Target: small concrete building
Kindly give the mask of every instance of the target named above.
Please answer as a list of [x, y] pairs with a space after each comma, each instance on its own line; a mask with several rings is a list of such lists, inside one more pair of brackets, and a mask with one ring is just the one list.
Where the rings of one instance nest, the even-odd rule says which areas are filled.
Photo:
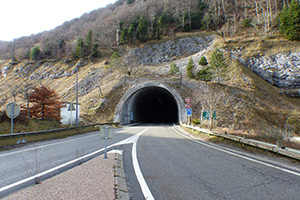
[[[68, 102], [64, 102], [63, 104], [63, 108], [62, 106], [60, 114], [61, 116], [61, 120], [60, 122], [65, 125], [69, 124], [70, 125], [76, 125], [76, 109], [77, 105], [76, 103]], [[78, 124], [80, 121], [80, 104], [78, 104]]]

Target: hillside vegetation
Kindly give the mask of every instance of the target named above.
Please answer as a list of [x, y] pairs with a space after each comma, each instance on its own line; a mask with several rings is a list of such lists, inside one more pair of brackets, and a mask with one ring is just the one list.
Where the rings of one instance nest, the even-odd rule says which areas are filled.
[[[281, 0], [244, 0], [240, 1], [218, 0], [190, 0], [186, 1], [176, 0], [134, 0], [130, 1], [124, 0], [118, 0], [116, 3], [83, 15], [79, 18], [66, 22], [53, 30], [40, 33], [40, 34], [19, 38], [10, 42], [0, 43], [0, 58], [5, 59], [29, 59], [33, 46], [38, 46], [40, 50], [39, 59], [60, 59], [64, 58], [73, 59], [79, 57], [90, 55], [94, 44], [101, 51], [103, 56], [112, 52], [114, 47], [119, 43], [135, 45], [150, 40], [160, 39], [165, 36], [171, 36], [179, 32], [189, 32], [195, 30], [210, 30], [215, 31], [223, 37], [231, 37], [243, 34], [264, 37], [271, 37], [277, 34], [280, 28], [285, 35], [299, 30], [299, 13], [291, 11], [298, 9], [299, 5], [292, 6], [299, 1]], [[280, 17], [284, 8], [292, 8], [290, 12], [284, 10], [284, 17]], [[78, 55], [78, 48], [84, 48], [85, 53]], [[92, 32], [92, 40], [88, 40], [90, 31]], [[119, 41], [115, 40], [117, 32], [119, 36]], [[297, 21], [293, 25], [291, 19], [295, 19]], [[293, 12], [296, 16], [294, 17], [288, 14]], [[299, 35], [291, 39], [299, 39]]]
[[[295, 134], [299, 134], [300, 128], [299, 72], [295, 73], [300, 59], [300, 46], [298, 41], [291, 41], [284, 38], [285, 33], [280, 32], [280, 12], [292, 3], [287, 0], [254, 0], [233, 1], [221, 0], [191, 0], [187, 1], [171, 0], [119, 0], [114, 4], [102, 9], [96, 10], [81, 17], [65, 23], [54, 30], [4, 43], [0, 44], [1, 61], [0, 66], [1, 73], [0, 82], [0, 110], [4, 110], [7, 103], [14, 100], [21, 105], [25, 105], [25, 88], [33, 88], [38, 85], [47, 85], [58, 93], [62, 101], [75, 102], [76, 65], [79, 70], [79, 101], [81, 105], [82, 123], [112, 121], [116, 105], [124, 94], [132, 87], [140, 83], [148, 81], [162, 82], [176, 89], [182, 97], [191, 96], [195, 101], [193, 105], [194, 116], [193, 121], [209, 128], [219, 127], [223, 130], [265, 138], [283, 138]], [[211, 123], [200, 120], [204, 105], [219, 116]]]

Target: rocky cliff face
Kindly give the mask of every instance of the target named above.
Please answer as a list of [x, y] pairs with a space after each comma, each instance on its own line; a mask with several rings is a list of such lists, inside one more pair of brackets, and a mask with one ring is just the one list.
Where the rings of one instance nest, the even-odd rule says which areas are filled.
[[243, 65], [247, 66], [251, 69], [258, 75], [270, 83], [280, 88], [285, 89], [300, 89], [300, 52], [290, 52], [286, 53], [281, 53], [274, 55], [269, 56], [261, 57], [256, 56], [245, 59], [238, 59]]
[[210, 35], [208, 36], [196, 36], [173, 39], [164, 42], [147, 44], [142, 48], [138, 48], [131, 50], [128, 55], [136, 58], [141, 65], [156, 65], [161, 64], [166, 62], [170, 62], [181, 58], [184, 56], [189, 56], [205, 49], [213, 43], [216, 36]]

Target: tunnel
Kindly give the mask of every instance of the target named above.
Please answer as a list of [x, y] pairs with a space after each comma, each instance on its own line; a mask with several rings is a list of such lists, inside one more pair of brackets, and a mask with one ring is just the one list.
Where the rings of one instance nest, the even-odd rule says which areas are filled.
[[147, 88], [139, 91], [139, 95], [137, 95], [136, 99], [132, 108], [131, 122], [152, 123], [178, 123], [178, 110], [176, 102], [173, 96], [166, 90], [161, 88], [155, 87]]
[[114, 120], [116, 122], [120, 122], [121, 124], [142, 123], [158, 123], [162, 124], [171, 123], [180, 123], [183, 117], [182, 112], [182, 108], [184, 108], [184, 103], [181, 97], [176, 91], [171, 88], [161, 84], [153, 83], [148, 84], [144, 84], [134, 87], [125, 94], [121, 99], [116, 109]]

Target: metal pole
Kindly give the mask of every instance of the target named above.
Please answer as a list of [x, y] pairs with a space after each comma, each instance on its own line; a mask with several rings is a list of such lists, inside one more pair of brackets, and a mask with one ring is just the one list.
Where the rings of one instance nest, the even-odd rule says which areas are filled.
[[107, 159], [107, 147], [108, 133], [108, 128], [106, 125], [106, 131], [105, 144], [105, 152], [104, 159]]
[[11, 134], [13, 134], [13, 130], [14, 120], [14, 104], [12, 104], [12, 111], [11, 124]]
[[78, 125], [78, 62], [76, 65], [76, 128]]

